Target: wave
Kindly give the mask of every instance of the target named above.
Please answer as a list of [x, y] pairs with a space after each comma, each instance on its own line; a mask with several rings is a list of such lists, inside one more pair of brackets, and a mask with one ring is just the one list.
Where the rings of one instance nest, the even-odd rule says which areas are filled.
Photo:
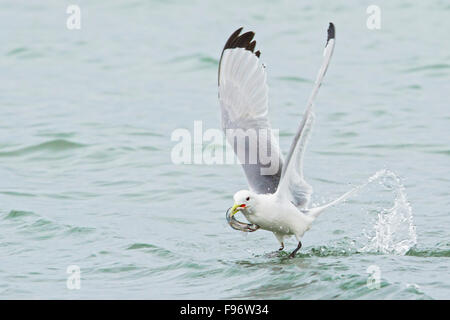
[[289, 82], [306, 83], [313, 83], [313, 80], [299, 77], [293, 76], [283, 76], [276, 79]]
[[16, 232], [22, 233], [33, 238], [43, 240], [53, 238], [59, 236], [72, 236], [83, 235], [97, 231], [92, 227], [84, 227], [60, 224], [50, 219], [44, 217], [32, 211], [16, 210], [11, 210], [1, 218], [6, 221], [3, 224], [4, 227], [14, 228]]
[[10, 151], [0, 152], [0, 157], [10, 157], [26, 155], [32, 153], [36, 152], [45, 151], [59, 152], [64, 151], [81, 148], [86, 146], [86, 145], [62, 139], [57, 139], [48, 141], [38, 144], [18, 149]]
[[449, 69], [450, 67], [450, 65], [448, 64], [429, 64], [431, 65], [427, 65], [411, 68], [410, 68], [404, 71], [407, 73], [414, 72], [417, 72], [429, 70], [438, 70]]
[[31, 216], [35, 216], [37, 215], [33, 212], [29, 211], [11, 210], [7, 215], [2, 218], [5, 219], [16, 219], [22, 217]]
[[450, 257], [450, 244], [446, 244], [445, 248], [441, 248], [439, 243], [437, 245], [432, 248], [428, 249], [424, 249], [414, 248], [410, 249], [406, 254], [407, 256], [424, 257]]

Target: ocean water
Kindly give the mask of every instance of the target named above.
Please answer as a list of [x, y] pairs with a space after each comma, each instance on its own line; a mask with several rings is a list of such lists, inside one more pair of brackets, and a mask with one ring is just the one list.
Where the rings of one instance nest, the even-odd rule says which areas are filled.
[[[0, 60], [0, 299], [220, 299], [442, 299], [450, 297], [450, 176], [450, 115], [448, 97], [450, 78], [449, 1], [376, 1], [303, 2], [297, 1], [86, 1], [18, 1], [0, 2], [1, 49]], [[225, 221], [225, 211], [233, 204], [232, 195], [247, 185], [239, 165], [174, 164], [170, 154], [176, 143], [170, 136], [178, 128], [194, 131], [194, 121], [202, 121], [203, 130], [221, 127], [217, 94], [217, 68], [221, 50], [228, 36], [240, 26], [256, 32], [257, 47], [267, 68], [272, 127], [280, 129], [280, 145], [286, 152], [299, 123], [318, 68], [330, 20], [336, 24], [336, 44], [333, 59], [315, 105], [316, 121], [305, 157], [305, 178], [314, 187], [313, 202], [317, 205], [330, 201], [353, 187], [362, 186], [354, 196], [323, 213], [303, 239], [303, 247], [297, 257], [289, 260], [286, 253], [277, 253], [278, 243], [273, 235], [263, 230], [248, 235], [231, 229]], [[81, 30], [69, 30], [66, 25], [68, 5], [77, 4], [81, 10]], [[366, 25], [368, 5], [375, 4], [381, 9], [381, 29], [370, 30]], [[79, 290], [70, 285], [73, 274], [66, 273], [71, 265], [80, 269]], [[297, 245], [293, 239], [285, 244], [289, 253]]]

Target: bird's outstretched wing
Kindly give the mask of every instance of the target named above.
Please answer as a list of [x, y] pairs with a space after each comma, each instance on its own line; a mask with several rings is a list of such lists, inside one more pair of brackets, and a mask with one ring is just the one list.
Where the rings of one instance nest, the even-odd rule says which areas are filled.
[[222, 127], [229, 142], [243, 167], [250, 189], [257, 193], [263, 194], [276, 192], [281, 175], [282, 159], [278, 144], [271, 129], [268, 117], [268, 90], [266, 79], [265, 67], [260, 61], [260, 51], [254, 51], [256, 43], [253, 39], [254, 35], [252, 31], [241, 34], [242, 27], [230, 36], [223, 49], [219, 65], [218, 83], [219, 87], [219, 98], [222, 114]]
[[281, 197], [287, 197], [293, 204], [302, 209], [307, 207], [310, 197], [312, 193], [312, 189], [310, 185], [306, 183], [303, 177], [303, 156], [306, 144], [314, 119], [314, 115], [312, 111], [314, 101], [322, 82], [324, 76], [326, 72], [333, 52], [335, 43], [335, 27], [331, 22], [328, 29], [328, 35], [324, 53], [323, 63], [318, 73], [313, 90], [308, 100], [305, 113], [292, 143], [283, 168], [279, 185], [277, 195]]

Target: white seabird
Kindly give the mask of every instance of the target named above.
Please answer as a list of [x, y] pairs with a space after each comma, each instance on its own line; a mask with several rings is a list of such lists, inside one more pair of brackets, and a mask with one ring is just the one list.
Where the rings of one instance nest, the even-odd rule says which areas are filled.
[[[303, 179], [302, 160], [308, 134], [312, 125], [314, 115], [312, 111], [313, 103], [328, 67], [335, 44], [335, 26], [330, 22], [324, 53], [323, 63], [319, 71], [302, 120], [284, 162], [278, 144], [273, 135], [268, 118], [268, 87], [266, 83], [265, 66], [260, 63], [260, 51], [254, 52], [256, 41], [252, 41], [254, 35], [252, 31], [241, 34], [242, 28], [235, 31], [225, 44], [220, 61], [218, 79], [220, 104], [222, 115], [222, 127], [227, 137], [243, 167], [250, 189], [238, 191], [234, 196], [234, 206], [226, 212], [228, 221], [234, 229], [250, 232], [260, 229], [272, 231], [282, 247], [278, 250], [284, 250], [284, 238], [294, 235], [299, 244], [289, 257], [293, 257], [301, 247], [301, 238], [322, 211], [348, 196], [353, 190], [326, 205], [312, 208], [308, 207], [312, 190], [311, 186]], [[268, 152], [278, 165], [277, 170], [268, 174], [262, 172], [271, 165], [263, 162], [258, 155], [256, 163], [249, 163], [248, 158], [249, 146], [252, 139], [256, 142], [259, 151]], [[236, 143], [234, 136], [228, 133], [238, 130], [248, 131], [249, 130], [266, 130], [267, 134], [263, 137], [247, 136], [244, 144]], [[233, 215], [240, 211], [251, 224], [244, 224], [234, 219]]]

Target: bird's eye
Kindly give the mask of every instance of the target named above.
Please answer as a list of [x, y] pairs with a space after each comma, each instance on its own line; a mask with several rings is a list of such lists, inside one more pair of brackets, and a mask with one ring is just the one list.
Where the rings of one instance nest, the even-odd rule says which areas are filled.
[[247, 196], [246, 201], [249, 201], [250, 199], [250, 197], [248, 197]]

